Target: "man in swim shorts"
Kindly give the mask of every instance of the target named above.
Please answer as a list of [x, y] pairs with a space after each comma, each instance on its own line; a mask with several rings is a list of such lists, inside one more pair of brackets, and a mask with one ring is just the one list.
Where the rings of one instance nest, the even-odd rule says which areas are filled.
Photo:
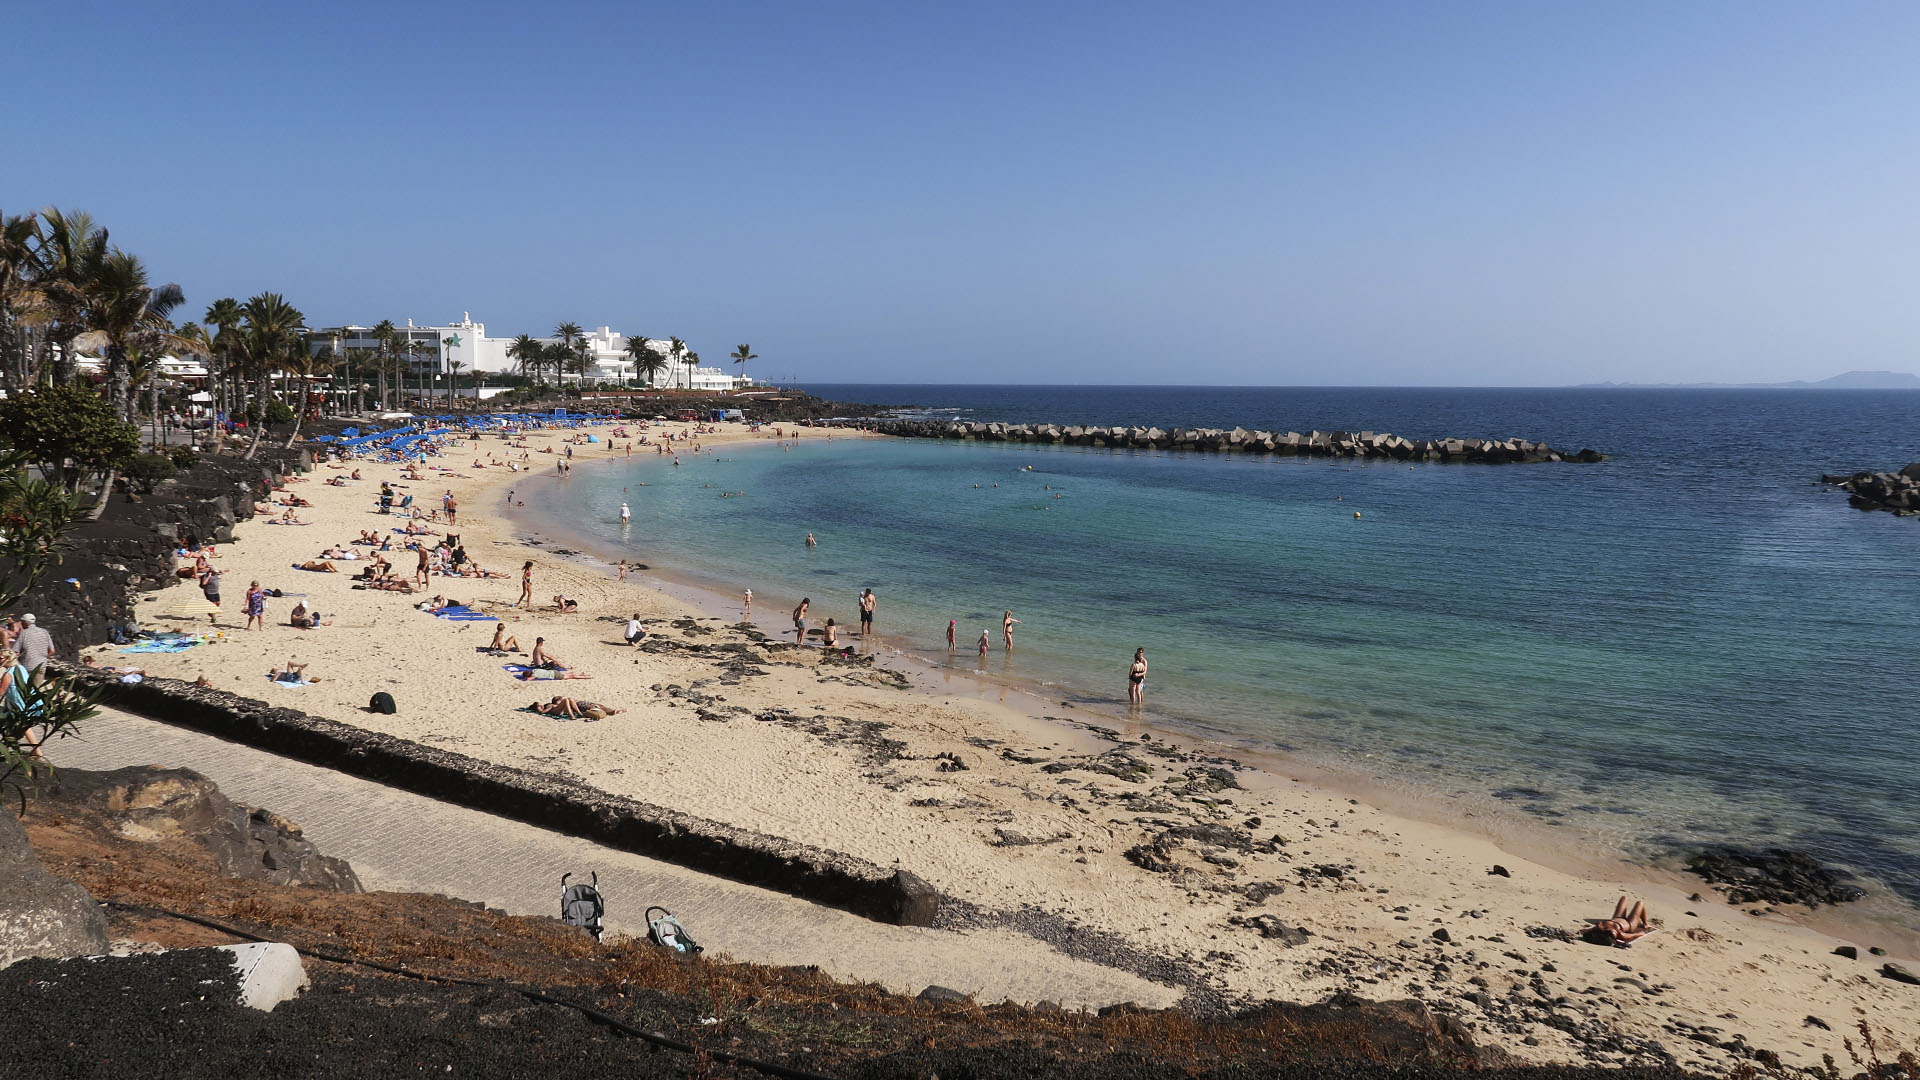
[[860, 628], [863, 640], [872, 634], [874, 613], [877, 604], [877, 600], [870, 587], [864, 590], [859, 602]]

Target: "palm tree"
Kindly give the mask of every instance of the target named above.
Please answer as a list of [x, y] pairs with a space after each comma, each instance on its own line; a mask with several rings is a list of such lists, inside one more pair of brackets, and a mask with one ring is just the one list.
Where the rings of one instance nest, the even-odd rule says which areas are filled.
[[[650, 340], [643, 336], [627, 337], [625, 351], [633, 362], [636, 373], [646, 368], [648, 360], [657, 357], [657, 353], [652, 349]], [[623, 390], [625, 389], [623, 378]]]
[[539, 372], [544, 359], [544, 344], [529, 335], [522, 333], [513, 340], [508, 347], [506, 355], [517, 361], [522, 374], [531, 376], [538, 383]]
[[556, 326], [554, 332], [558, 348], [550, 352], [549, 357], [556, 369], [556, 380], [560, 385], [563, 401], [565, 388], [564, 375], [573, 361], [576, 343], [580, 341], [583, 333], [582, 328], [576, 323], [568, 321]]
[[694, 374], [700, 361], [699, 354], [695, 352], [685, 352], [681, 362], [687, 367], [688, 388], [691, 392], [693, 388]]
[[687, 352], [686, 343], [676, 337], [669, 337], [669, 357], [677, 363], [684, 362], [684, 358]]
[[[290, 364], [305, 350], [300, 332], [305, 317], [277, 293], [263, 293], [250, 298], [244, 306], [245, 327], [238, 343], [246, 372], [258, 381], [256, 397], [260, 413], [246, 457], [250, 461], [257, 452], [263, 432], [271, 375], [276, 367]], [[296, 410], [296, 433], [301, 410]]]
[[[241, 411], [238, 406], [240, 398], [237, 377], [239, 373], [235, 358], [238, 345], [238, 328], [244, 320], [244, 312], [239, 302], [231, 297], [218, 299], [209, 306], [202, 320], [216, 329], [213, 338], [215, 370], [210, 381], [214, 384], [216, 424], [220, 413], [225, 412], [229, 417]], [[227, 383], [230, 378], [236, 379], [235, 392], [229, 397]], [[216, 437], [214, 445], [224, 447], [224, 437]]]
[[379, 393], [382, 409], [388, 408], [387, 374], [397, 368], [395, 345], [397, 330], [391, 320], [383, 319], [372, 328], [371, 335], [375, 341], [378, 352], [380, 381]]
[[657, 388], [657, 380], [660, 372], [668, 367], [668, 360], [657, 350], [649, 347], [635, 357], [636, 373], [644, 375], [649, 387]]
[[42, 240], [37, 250], [35, 277], [46, 300], [49, 344], [59, 351], [54, 368], [54, 383], [71, 382], [78, 368], [74, 339], [88, 329], [85, 321], [87, 282], [108, 253], [108, 233], [84, 212], [65, 213], [52, 206], [42, 210]]
[[72, 339], [76, 348], [103, 349], [106, 357], [108, 402], [128, 420], [133, 420], [135, 410], [130, 395], [129, 351], [137, 350], [153, 360], [178, 345], [169, 316], [185, 299], [178, 284], [151, 285], [139, 258], [115, 248], [93, 265], [83, 285], [84, 313], [91, 330]]
[[384, 369], [380, 367], [377, 349], [348, 347], [345, 352], [348, 358], [348, 377], [351, 384], [357, 412], [362, 411], [357, 407], [363, 404], [360, 391], [361, 383], [353, 381], [352, 370], [356, 360], [363, 371], [370, 367], [374, 369], [384, 387]]
[[455, 411], [455, 398], [457, 391], [457, 380], [460, 370], [465, 366], [462, 361], [450, 358], [447, 365], [449, 370], [449, 380], [448, 407], [450, 413]]
[[9, 392], [29, 383], [28, 325], [40, 307], [40, 293], [35, 278], [37, 247], [41, 239], [40, 224], [37, 215], [0, 216], [0, 376]]
[[755, 354], [751, 353], [750, 346], [746, 344], [740, 344], [730, 356], [740, 369], [740, 374], [744, 378], [744, 365], [747, 361], [759, 358]]

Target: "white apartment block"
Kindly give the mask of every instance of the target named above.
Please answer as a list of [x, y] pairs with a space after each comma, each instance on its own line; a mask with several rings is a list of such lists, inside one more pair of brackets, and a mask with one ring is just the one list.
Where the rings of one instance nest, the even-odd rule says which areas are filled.
[[[485, 324], [473, 321], [468, 312], [461, 321], [441, 326], [416, 326], [410, 319], [395, 328], [401, 335], [401, 347], [417, 346], [409, 355], [412, 373], [445, 373], [456, 360], [462, 372], [502, 372], [516, 370], [519, 362], [506, 354], [515, 338], [487, 336]], [[633, 358], [626, 352], [628, 338], [604, 325], [582, 333], [592, 361], [583, 381], [638, 385], [643, 377], [636, 371]], [[658, 386], [711, 390], [732, 390], [752, 385], [752, 380], [712, 366], [690, 367], [667, 356], [668, 341], [649, 340], [649, 347], [669, 362], [658, 375]], [[374, 350], [378, 345], [369, 326], [350, 325], [316, 330], [314, 351]], [[582, 377], [565, 373], [564, 381], [582, 381]], [[538, 336], [536, 340], [549, 345], [558, 339]]]

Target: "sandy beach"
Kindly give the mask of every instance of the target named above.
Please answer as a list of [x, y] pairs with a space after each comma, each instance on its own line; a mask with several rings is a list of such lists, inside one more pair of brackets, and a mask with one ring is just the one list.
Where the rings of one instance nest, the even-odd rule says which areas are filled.
[[[1301, 778], [1281, 761], [1260, 760], [1159, 732], [1047, 721], [1010, 703], [918, 685], [881, 664], [842, 660], [700, 612], [635, 572], [623, 583], [602, 562], [523, 539], [501, 513], [509, 493], [555, 482], [564, 432], [534, 432], [529, 472], [507, 470], [508, 444], [494, 436], [453, 448], [414, 481], [398, 465], [358, 463], [362, 479], [331, 487], [352, 469], [323, 467], [286, 486], [303, 526], [248, 520], [219, 554], [224, 610], [211, 627], [225, 638], [180, 653], [123, 655], [111, 647], [91, 651], [103, 663], [128, 664], [499, 763], [569, 775], [607, 791], [913, 870], [955, 901], [954, 924], [988, 935], [1051, 920], [1172, 961], [1188, 988], [1218, 1000], [1318, 1000], [1343, 990], [1376, 999], [1421, 998], [1524, 1061], [1662, 1062], [1716, 1068], [1748, 1055], [1729, 1044], [1773, 1051], [1787, 1064], [1816, 1065], [1865, 1019], [1910, 1043], [1920, 1031], [1920, 990], [1879, 976], [1881, 940], [1835, 938], [1785, 912], [1757, 917], [1719, 902], [1705, 885], [1628, 866], [1560, 866]], [[449, 491], [459, 504], [458, 532], [469, 555], [500, 578], [436, 577], [410, 595], [352, 587], [361, 561], [335, 561], [339, 574], [296, 569], [323, 552], [370, 530], [387, 537], [401, 520], [375, 510], [381, 481], [435, 510]], [[486, 653], [496, 622], [443, 620], [414, 607], [438, 594], [497, 617], [526, 652], [542, 637], [553, 656], [590, 679], [520, 682], [502, 667], [528, 658]], [[1627, 949], [1601, 948], [1577, 938], [1625, 892], [1645, 899], [1660, 929]], [[144, 628], [208, 630], [200, 591], [185, 581], [140, 600]], [[524, 710], [559, 693], [625, 710], [598, 722], [559, 719]], [[242, 630], [241, 599], [252, 580], [286, 595], [268, 600], [265, 631]], [[772, 436], [722, 424], [698, 441], [708, 448]], [[307, 665], [308, 686], [277, 685], [267, 673], [287, 661]], [[298, 598], [331, 623], [308, 631], [287, 623]], [[636, 612], [652, 633], [645, 648], [628, 648], [621, 631]], [[533, 560], [533, 610], [516, 608], [522, 562]], [[369, 696], [384, 690], [399, 703], [394, 716], [367, 712]], [[575, 447], [578, 468], [615, 455], [596, 444]], [[394, 573], [410, 578], [414, 554], [393, 551]], [[694, 656], [686, 643], [739, 647]], [[556, 593], [577, 601], [577, 611], [555, 610]], [[1843, 943], [1858, 946], [1859, 960], [1832, 954]]]

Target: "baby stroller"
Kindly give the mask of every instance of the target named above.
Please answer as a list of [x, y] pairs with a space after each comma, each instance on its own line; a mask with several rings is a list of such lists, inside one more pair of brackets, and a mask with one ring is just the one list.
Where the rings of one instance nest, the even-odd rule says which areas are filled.
[[567, 924], [587, 930], [598, 941], [602, 938], [603, 929], [604, 901], [597, 889], [597, 872], [593, 872], [590, 884], [568, 884], [571, 873], [562, 876], [561, 919]]
[[[649, 939], [658, 945], [689, 956], [703, 952], [703, 947], [697, 944], [673, 915], [664, 907], [652, 906], [644, 912], [648, 928]], [[656, 911], [661, 914], [657, 917], [653, 916]]]

